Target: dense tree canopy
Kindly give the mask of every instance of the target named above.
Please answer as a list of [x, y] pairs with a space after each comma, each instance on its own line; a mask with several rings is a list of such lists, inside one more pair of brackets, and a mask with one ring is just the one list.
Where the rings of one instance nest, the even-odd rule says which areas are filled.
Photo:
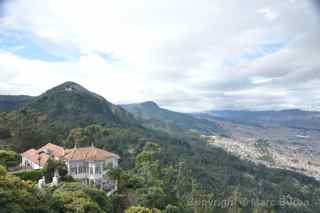
[[[61, 212], [76, 212], [75, 207], [79, 205], [86, 209], [99, 212], [122, 212], [131, 206], [138, 206], [149, 209], [158, 209], [164, 212], [220, 212], [224, 213], [245, 212], [281, 212], [285, 213], [298, 212], [312, 213], [320, 208], [320, 184], [312, 178], [307, 177], [303, 175], [288, 171], [267, 168], [263, 166], [240, 160], [236, 157], [230, 155], [220, 149], [209, 147], [200, 141], [185, 141], [160, 133], [148, 130], [129, 128], [110, 128], [94, 125], [83, 128], [73, 129], [64, 141], [65, 145], [71, 147], [76, 143], [80, 146], [86, 146], [92, 143], [96, 146], [116, 153], [121, 155], [120, 168], [113, 170], [111, 176], [117, 179], [119, 184], [119, 191], [109, 200], [97, 191], [91, 191], [80, 185], [64, 185], [43, 194], [50, 203], [45, 204]], [[289, 194], [294, 201], [299, 201], [309, 204], [304, 206], [281, 206], [278, 201]], [[250, 205], [243, 201], [254, 199], [276, 201], [271, 205]], [[237, 200], [231, 208], [220, 205], [219, 200]], [[8, 189], [12, 195], [15, 188]], [[210, 201], [217, 201], [214, 206]], [[36, 189], [28, 188], [27, 192]], [[2, 156], [7, 159], [7, 153]], [[13, 205], [23, 205], [24, 202]]]
[[6, 168], [16, 166], [21, 163], [21, 157], [16, 152], [7, 150], [0, 150], [0, 165], [2, 165], [6, 167]]
[[134, 206], [129, 208], [124, 212], [127, 213], [160, 213], [161, 211], [157, 209], [152, 209], [138, 206], [136, 207]]

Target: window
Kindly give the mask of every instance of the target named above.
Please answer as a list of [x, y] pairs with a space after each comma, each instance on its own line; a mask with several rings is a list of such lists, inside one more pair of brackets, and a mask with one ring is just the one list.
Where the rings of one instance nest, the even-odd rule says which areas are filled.
[[71, 170], [71, 174], [77, 174], [77, 168], [75, 167], [71, 167], [70, 172]]
[[101, 174], [101, 167], [100, 166], [96, 166], [95, 169], [95, 173], [97, 174]]

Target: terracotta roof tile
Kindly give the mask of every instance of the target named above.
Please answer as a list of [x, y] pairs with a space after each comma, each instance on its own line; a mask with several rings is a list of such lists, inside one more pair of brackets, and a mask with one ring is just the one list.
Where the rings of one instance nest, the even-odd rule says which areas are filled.
[[63, 148], [59, 146], [54, 144], [49, 143], [37, 150], [33, 149], [30, 149], [21, 154], [24, 158], [31, 160], [35, 164], [39, 165], [39, 159], [40, 161], [40, 166], [44, 166], [46, 165], [49, 158], [49, 154], [53, 155], [53, 156], [58, 158], [62, 157], [67, 160], [105, 160], [111, 158], [115, 158], [119, 159], [120, 157], [119, 156], [115, 154], [101, 149], [93, 147], [95, 146], [78, 148], [68, 149], [64, 150]]
[[51, 155], [52, 154], [55, 157], [59, 158], [64, 155], [64, 151], [63, 147], [61, 147], [57, 145], [50, 143], [49, 143], [45, 145], [38, 150], [41, 151], [39, 150], [44, 151], [49, 151]]
[[93, 147], [86, 147], [69, 149], [65, 151], [64, 159], [69, 160], [105, 160], [113, 157], [118, 159], [121, 158], [117, 155], [112, 153], [92, 146]]
[[27, 158], [31, 157], [36, 154], [37, 154], [37, 150], [33, 149], [30, 149], [26, 151], [21, 154], [23, 157]]
[[47, 161], [48, 161], [49, 157], [47, 154], [34, 149], [29, 149], [31, 150], [28, 150], [21, 154], [23, 157], [29, 160], [38, 165], [39, 165], [39, 160], [40, 162], [40, 166], [42, 166], [46, 165]]

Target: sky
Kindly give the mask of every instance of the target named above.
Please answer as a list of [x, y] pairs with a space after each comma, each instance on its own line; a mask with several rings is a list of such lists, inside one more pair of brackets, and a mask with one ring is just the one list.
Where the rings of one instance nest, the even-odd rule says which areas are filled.
[[307, 110], [320, 110], [320, 4], [318, 0], [165, 0], [158, 1], [150, 0], [89, 0], [0, 0], [0, 94], [13, 95], [21, 94], [38, 95], [51, 88], [66, 81], [73, 81], [117, 104], [140, 102], [154, 100], [162, 107], [183, 112], [193, 112], [224, 109], [273, 110], [296, 108]]

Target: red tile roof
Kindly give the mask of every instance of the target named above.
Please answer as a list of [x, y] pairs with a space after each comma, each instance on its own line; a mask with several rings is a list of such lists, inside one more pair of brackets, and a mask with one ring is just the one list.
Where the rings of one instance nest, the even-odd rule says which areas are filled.
[[61, 147], [57, 145], [50, 143], [49, 143], [45, 145], [39, 149], [39, 151], [43, 151], [45, 152], [49, 151], [50, 154], [55, 157], [59, 158], [64, 155], [64, 149]]
[[49, 157], [46, 153], [40, 152], [39, 151], [34, 149], [30, 149], [21, 154], [22, 156], [23, 157], [29, 160], [38, 165], [42, 166], [46, 165], [49, 158]]
[[21, 154], [23, 157], [28, 158], [28, 159], [34, 157], [32, 156], [37, 155], [37, 150], [33, 149], [30, 149], [26, 151]]
[[23, 157], [29, 160], [38, 165], [39, 165], [39, 159], [40, 161], [40, 166], [45, 166], [50, 156], [50, 155], [57, 158], [61, 158], [62, 157], [67, 160], [105, 160], [111, 158], [115, 158], [119, 159], [120, 157], [119, 156], [115, 154], [101, 149], [93, 147], [95, 146], [78, 148], [76, 147], [72, 149], [67, 149], [65, 150], [61, 147], [57, 145], [50, 143], [48, 143], [37, 150], [33, 149], [30, 149], [21, 154]]
[[111, 158], [117, 158], [117, 159], [121, 158], [117, 155], [107, 151], [91, 146], [92, 147], [86, 147], [69, 149], [65, 150], [65, 154], [63, 158], [67, 160], [105, 160]]
[[46, 165], [49, 158], [51, 156], [58, 158], [59, 158], [64, 155], [64, 149], [61, 147], [57, 145], [50, 143], [49, 143], [37, 150], [33, 149], [30, 149], [21, 154], [21, 156], [29, 160], [38, 165], [40, 160], [40, 166], [44, 166]]

